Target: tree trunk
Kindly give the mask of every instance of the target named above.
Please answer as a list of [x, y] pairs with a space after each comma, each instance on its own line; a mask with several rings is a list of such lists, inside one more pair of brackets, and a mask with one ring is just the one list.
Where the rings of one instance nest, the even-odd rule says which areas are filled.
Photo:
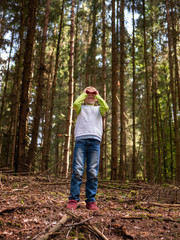
[[[106, 7], [105, 0], [103, 0], [102, 5], [102, 26], [103, 30], [102, 43], [102, 79], [103, 99], [106, 101], [106, 26], [105, 21], [106, 11]], [[104, 173], [106, 157], [105, 144], [106, 126], [106, 119], [103, 115], [103, 134], [101, 143], [101, 147], [100, 164], [100, 170], [99, 168], [100, 178], [103, 179], [104, 177]]]
[[135, 130], [136, 126], [135, 118], [136, 114], [136, 84], [135, 67], [135, 27], [134, 10], [135, 12], [134, 0], [133, 0], [132, 11], [133, 17], [132, 21], [133, 29], [133, 41], [132, 45], [133, 57], [133, 78], [132, 95], [133, 104], [132, 102], [133, 121], [133, 146], [132, 163], [132, 178], [135, 179], [136, 177], [137, 167], [136, 150], [136, 134]]
[[32, 132], [32, 136], [31, 143], [29, 147], [28, 155], [26, 161], [26, 163], [30, 170], [31, 167], [34, 168], [35, 161], [34, 158], [37, 146], [37, 142], [39, 126], [42, 111], [43, 93], [44, 80], [45, 60], [45, 52], [47, 37], [47, 30], [49, 18], [49, 15], [51, 0], [47, 0], [46, 11], [45, 15], [43, 32], [41, 49], [40, 58], [40, 63], [38, 73], [38, 78], [37, 83], [38, 83], [37, 87], [36, 100], [35, 110], [33, 122]]
[[171, 14], [172, 30], [173, 45], [174, 55], [175, 71], [175, 80], [177, 87], [178, 92], [178, 96], [179, 112], [180, 110], [180, 85], [179, 76], [179, 72], [177, 53], [177, 33], [175, 28], [176, 24], [176, 20], [174, 16], [175, 15], [173, 11], [174, 7], [174, 3], [173, 0], [169, 1], [171, 2]]
[[[78, 35], [79, 31], [79, 20], [78, 16], [80, 5], [78, 1], [77, 9], [75, 25], [76, 30], [75, 35], [74, 52], [74, 96], [75, 98], [76, 90], [76, 84], [78, 80], [79, 73], [78, 64], [78, 53], [79, 39]], [[75, 123], [76, 115], [74, 114], [75, 112], [73, 113], [72, 126], [72, 130], [71, 147], [71, 152], [70, 167], [70, 171], [72, 175], [73, 156], [74, 148], [74, 138]]]
[[17, 60], [17, 67], [13, 91], [15, 98], [15, 104], [12, 110], [13, 114], [12, 123], [13, 134], [12, 145], [11, 160], [10, 158], [11, 165], [12, 170], [15, 166], [15, 164], [14, 159], [15, 161], [15, 152], [17, 137], [18, 131], [17, 133], [18, 126], [19, 110], [20, 98], [21, 88], [20, 90], [22, 79], [22, 72], [23, 58], [24, 42], [23, 38], [24, 32], [25, 14], [24, 7], [24, 0], [22, 0], [20, 8], [21, 8], [20, 13], [21, 11], [21, 20], [19, 34], [20, 42], [18, 59]]
[[30, 81], [31, 73], [31, 67], [33, 51], [34, 38], [35, 34], [36, 18], [36, 11], [38, 6], [39, 0], [29, 0], [28, 9], [28, 27], [26, 41], [24, 60], [24, 66], [22, 84], [22, 89], [20, 105], [19, 129], [18, 138], [18, 149], [17, 166], [17, 170], [18, 172], [28, 170], [25, 164], [26, 154], [25, 155], [26, 139], [26, 131], [27, 115], [29, 110], [28, 97], [28, 93]]
[[151, 24], [152, 28], [151, 33], [152, 39], [151, 43], [152, 43], [151, 53], [152, 65], [152, 79], [153, 87], [155, 87], [151, 90], [154, 91], [155, 95], [155, 110], [156, 114], [155, 118], [157, 134], [157, 143], [158, 159], [157, 178], [158, 183], [161, 183], [162, 179], [161, 174], [162, 176], [162, 160], [161, 147], [161, 143], [160, 124], [159, 107], [158, 88], [158, 81], [156, 75], [157, 75], [155, 71], [156, 64], [154, 54], [154, 27], [155, 15], [154, 0], [151, 0]]
[[[63, 23], [64, 11], [64, 4], [65, 0], [63, 0], [62, 5], [61, 17], [60, 22], [59, 31], [57, 47], [56, 54], [56, 58], [55, 69], [53, 81], [52, 86], [51, 96], [50, 107], [50, 111], [49, 122], [48, 126], [45, 126], [48, 128], [46, 132], [47, 136], [45, 134], [44, 138], [46, 139], [46, 145], [43, 146], [43, 153], [42, 162], [46, 163], [44, 165], [44, 166], [47, 171], [48, 167], [49, 157], [50, 143], [52, 124], [52, 119], [54, 108], [54, 98], [56, 89], [57, 73], [59, 60], [60, 48], [61, 35]], [[44, 148], [45, 146], [45, 150]]]
[[175, 86], [176, 84], [173, 78], [173, 70], [172, 51], [172, 44], [171, 31], [170, 27], [171, 25], [169, 9], [169, 0], [166, 0], [167, 19], [168, 27], [168, 38], [169, 56], [169, 62], [170, 80], [170, 87], [172, 98], [173, 109], [174, 121], [174, 129], [175, 139], [176, 157], [176, 178], [177, 182], [180, 182], [180, 148], [179, 135], [179, 131], [177, 117], [177, 112], [176, 95], [176, 91]]
[[145, 0], [143, 0], [143, 22], [144, 40], [144, 53], [145, 71], [145, 79], [146, 97], [146, 160], [147, 176], [147, 180], [152, 182], [153, 178], [152, 164], [151, 153], [151, 133], [150, 114], [150, 86], [148, 74], [148, 67], [147, 54], [147, 50], [146, 31], [146, 25], [145, 6]]
[[112, 180], [116, 180], [117, 178], [118, 158], [118, 109], [117, 92], [118, 94], [117, 87], [118, 74], [117, 71], [117, 61], [118, 63], [117, 52], [116, 38], [115, 27], [115, 0], [112, 0], [112, 116], [111, 135], [111, 178]]
[[64, 176], [68, 177], [69, 163], [70, 146], [71, 132], [72, 125], [73, 109], [74, 91], [74, 43], [75, 25], [75, 0], [72, 0], [71, 17], [71, 23], [70, 42], [70, 64], [69, 75], [69, 87], [68, 106], [68, 118], [67, 122], [65, 139], [64, 158], [64, 168], [63, 170]]
[[96, 41], [97, 35], [96, 19], [97, 11], [97, 0], [93, 0], [92, 2], [93, 12], [93, 26], [92, 33], [91, 50], [91, 84], [92, 86], [96, 86], [96, 49], [97, 39]]
[[124, 0], [121, 0], [120, 15], [120, 156], [119, 175], [119, 179], [123, 181], [125, 180], [126, 176], [125, 166], [126, 152], [126, 146], [125, 119], [125, 104], [124, 85], [124, 81], [125, 81], [124, 76], [124, 72], [125, 52], [124, 48], [125, 38], [124, 19]]
[[48, 156], [46, 156], [49, 143], [48, 140], [49, 123], [50, 121], [50, 103], [51, 95], [53, 72], [53, 63], [54, 59], [53, 58], [53, 52], [50, 58], [50, 62], [48, 78], [46, 86], [46, 91], [45, 106], [44, 115], [45, 121], [43, 131], [43, 141], [42, 154], [42, 158], [40, 168], [41, 171], [44, 171], [45, 169], [45, 162], [47, 158], [48, 160]]

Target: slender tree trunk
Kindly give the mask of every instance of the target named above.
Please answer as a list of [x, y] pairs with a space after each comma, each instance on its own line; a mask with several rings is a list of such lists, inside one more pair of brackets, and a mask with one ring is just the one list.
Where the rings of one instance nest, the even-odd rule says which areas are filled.
[[50, 58], [50, 62], [48, 78], [46, 86], [46, 91], [45, 106], [44, 115], [45, 121], [43, 131], [43, 141], [42, 154], [42, 158], [40, 168], [41, 171], [44, 171], [45, 169], [45, 162], [47, 158], [48, 160], [48, 156], [46, 156], [49, 143], [48, 142], [48, 133], [49, 129], [50, 115], [50, 103], [51, 95], [53, 72], [53, 60], [54, 62], [53, 56], [53, 52]]
[[170, 102], [170, 93], [168, 93], [168, 101], [169, 107], [168, 105], [169, 111], [169, 130], [170, 146], [170, 156], [171, 156], [170, 160], [170, 164], [171, 180], [173, 181], [174, 170], [173, 157], [173, 145], [172, 130], [172, 116]]
[[[103, 0], [102, 5], [102, 26], [103, 30], [102, 41], [102, 84], [103, 94], [103, 98], [106, 102], [106, 30], [105, 23], [106, 7], [105, 0]], [[106, 119], [103, 115], [103, 134], [101, 144], [101, 151], [100, 164], [100, 168], [99, 172], [100, 174], [100, 178], [103, 179], [104, 177], [104, 169], [106, 158], [105, 144], [106, 126]]]
[[117, 178], [118, 158], [118, 109], [117, 92], [118, 94], [117, 87], [118, 76], [117, 71], [117, 61], [118, 63], [117, 52], [116, 38], [115, 27], [115, 0], [112, 0], [112, 117], [111, 136], [111, 178], [112, 180], [116, 180]]
[[46, 147], [43, 150], [43, 157], [42, 162], [46, 163], [45, 164], [44, 166], [47, 171], [48, 167], [49, 158], [50, 142], [51, 135], [52, 123], [52, 119], [54, 107], [54, 98], [56, 89], [57, 73], [59, 61], [60, 48], [60, 44], [61, 38], [62, 28], [64, 13], [64, 4], [65, 0], [63, 0], [62, 5], [61, 17], [60, 22], [59, 31], [57, 47], [56, 56], [55, 70], [54, 75], [52, 86], [51, 97], [50, 106], [50, 110], [49, 123], [47, 127], [48, 128], [46, 132], [47, 135], [48, 133], [48, 136], [44, 136], [46, 140], [46, 145], [43, 146], [43, 148]]
[[134, 13], [135, 9], [134, 0], [133, 0], [132, 11], [133, 17], [132, 21], [133, 29], [133, 41], [132, 45], [133, 57], [133, 78], [132, 95], [133, 95], [132, 97], [133, 103], [132, 103], [133, 121], [133, 146], [132, 163], [132, 178], [135, 179], [136, 177], [137, 167], [136, 150], [136, 134], [135, 130], [136, 126], [135, 118], [136, 114], [136, 84], [135, 67], [135, 24]]
[[92, 86], [96, 86], [96, 51], [97, 39], [96, 41], [97, 35], [96, 19], [97, 11], [97, 0], [93, 0], [92, 2], [93, 6], [93, 25], [92, 34], [91, 51], [91, 84]]
[[72, 0], [71, 17], [71, 23], [70, 42], [70, 60], [69, 79], [69, 89], [68, 108], [68, 119], [66, 129], [65, 141], [64, 156], [64, 166], [63, 173], [64, 171], [64, 176], [68, 177], [69, 163], [70, 144], [71, 136], [72, 121], [73, 113], [73, 109], [74, 91], [74, 43], [75, 25], [75, 0]]
[[[158, 89], [158, 81], [156, 75], [155, 69], [156, 65], [154, 54], [155, 49], [154, 48], [154, 27], [155, 15], [154, 0], [151, 0], [151, 24], [152, 28], [151, 33], [152, 39], [151, 43], [152, 43], [151, 53], [152, 65], [152, 79], [153, 87], [155, 87], [151, 90], [154, 91], [155, 97], [155, 106], [156, 118], [155, 116], [156, 122], [157, 138], [157, 142], [158, 160], [158, 165], [157, 176], [157, 180], [160, 184], [162, 180], [162, 160], [161, 147], [161, 143], [160, 124], [159, 108]], [[153, 162], [152, 160], [152, 164], [153, 166]]]
[[154, 9], [153, 0], [151, 0], [151, 34], [152, 38], [151, 43], [151, 68], [152, 68], [151, 72], [152, 86], [151, 90], [152, 98], [152, 102], [151, 119], [152, 119], [151, 126], [152, 130], [151, 128], [152, 139], [151, 146], [151, 152], [152, 166], [152, 171], [156, 173], [157, 175], [157, 171], [155, 171], [154, 167], [156, 163], [156, 153], [155, 130], [156, 117], [155, 115], [156, 101], [155, 96], [157, 96], [156, 93], [156, 89], [155, 74], [155, 70], [154, 66], [155, 62], [154, 57], [154, 25]]
[[120, 15], [120, 158], [119, 175], [119, 179], [124, 181], [126, 177], [125, 165], [126, 153], [126, 136], [125, 129], [125, 102], [124, 87], [125, 81], [124, 76], [124, 72], [125, 52], [124, 48], [125, 38], [124, 19], [124, 0], [121, 0]]
[[[76, 19], [75, 24], [76, 28], [75, 26], [76, 31], [75, 34], [74, 53], [74, 96], [75, 98], [76, 90], [76, 85], [78, 78], [79, 74], [79, 70], [77, 66], [78, 66], [78, 48], [79, 44], [78, 43], [79, 39], [78, 35], [79, 29], [79, 20], [78, 16], [79, 10], [79, 3], [78, 1]], [[71, 151], [72, 155], [71, 153], [70, 166], [70, 171], [72, 175], [72, 169], [74, 146], [74, 135], [75, 123], [76, 115], [74, 113], [76, 112], [73, 112], [72, 127], [72, 132], [71, 147]]]
[[159, 104], [158, 95], [157, 90], [158, 92], [158, 86], [157, 79], [155, 79], [156, 83], [155, 84], [155, 98], [156, 114], [156, 121], [157, 137], [157, 142], [158, 158], [158, 164], [157, 179], [160, 184], [162, 181], [162, 176], [161, 178], [162, 172], [162, 162], [161, 145], [160, 128], [159, 121], [160, 123], [159, 116]]
[[20, 8], [21, 8], [21, 20], [19, 33], [20, 39], [19, 53], [17, 61], [17, 68], [14, 85], [13, 89], [16, 100], [15, 101], [15, 105], [13, 109], [12, 108], [13, 114], [13, 118], [12, 122], [13, 134], [12, 147], [11, 158], [10, 163], [11, 161], [11, 168], [13, 169], [15, 166], [15, 161], [14, 163], [15, 157], [15, 152], [17, 137], [18, 132], [17, 131], [18, 127], [19, 109], [20, 98], [21, 88], [20, 90], [22, 79], [22, 74], [23, 58], [24, 42], [23, 38], [24, 32], [25, 14], [24, 7], [24, 0], [22, 0]]
[[18, 151], [17, 164], [17, 168], [18, 172], [22, 171], [27, 170], [25, 164], [26, 154], [25, 156], [26, 138], [26, 126], [28, 110], [29, 106], [28, 99], [28, 93], [30, 81], [31, 73], [31, 67], [33, 51], [34, 38], [35, 34], [36, 18], [36, 13], [39, 1], [40, 0], [29, 0], [28, 9], [28, 27], [26, 41], [24, 60], [24, 66], [22, 84], [22, 91], [20, 107], [19, 129], [18, 138]]
[[45, 60], [45, 52], [47, 37], [47, 29], [48, 25], [49, 15], [51, 0], [47, 0], [46, 10], [44, 24], [43, 32], [41, 49], [40, 58], [40, 62], [38, 75], [36, 99], [35, 112], [33, 121], [32, 134], [32, 138], [31, 143], [29, 147], [28, 155], [26, 161], [26, 163], [29, 168], [32, 167], [34, 168], [35, 161], [34, 158], [37, 146], [37, 142], [39, 126], [42, 111], [43, 93], [44, 80]]
[[180, 110], [180, 89], [179, 72], [178, 60], [177, 53], [177, 33], [175, 28], [176, 24], [176, 20], [174, 16], [175, 15], [173, 11], [174, 7], [174, 2], [173, 0], [169, 1], [171, 2], [171, 14], [172, 30], [173, 46], [174, 56], [175, 72], [175, 82], [177, 83], [175, 83], [177, 86], [178, 98], [179, 112]]
[[144, 39], [144, 53], [145, 71], [145, 75], [146, 101], [146, 161], [147, 175], [147, 179], [148, 181], [152, 181], [153, 179], [152, 162], [151, 155], [151, 133], [150, 114], [150, 85], [149, 81], [148, 72], [147, 50], [146, 31], [146, 25], [145, 6], [145, 0], [143, 0], [143, 21]]
[[168, 38], [169, 56], [169, 62], [170, 80], [170, 87], [172, 98], [173, 109], [174, 121], [174, 129], [175, 139], [176, 157], [176, 178], [177, 182], [180, 182], [180, 148], [179, 135], [179, 131], [177, 117], [177, 112], [176, 95], [176, 91], [175, 86], [176, 84], [173, 78], [173, 70], [172, 51], [172, 46], [171, 29], [170, 30], [171, 23], [169, 9], [169, 0], [166, 0], [167, 19], [168, 27]]

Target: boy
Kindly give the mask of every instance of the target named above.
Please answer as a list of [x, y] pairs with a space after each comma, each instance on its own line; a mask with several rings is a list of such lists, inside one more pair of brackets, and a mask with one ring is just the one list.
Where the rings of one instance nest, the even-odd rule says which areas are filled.
[[[77, 98], [73, 105], [75, 110], [78, 115], [75, 128], [75, 145], [73, 159], [73, 171], [71, 181], [71, 188], [70, 193], [69, 202], [67, 206], [68, 209], [76, 209], [79, 200], [80, 190], [84, 170], [85, 158], [87, 165], [87, 171], [86, 194], [86, 208], [90, 210], [99, 210], [95, 202], [95, 196], [97, 191], [98, 177], [99, 164], [100, 156], [100, 144], [103, 132], [103, 126], [102, 117], [108, 109], [108, 105], [106, 103], [101, 97], [98, 92], [95, 88], [90, 86], [84, 89], [83, 93]], [[101, 106], [93, 106], [97, 100]], [[84, 100], [85, 105], [81, 105]]]

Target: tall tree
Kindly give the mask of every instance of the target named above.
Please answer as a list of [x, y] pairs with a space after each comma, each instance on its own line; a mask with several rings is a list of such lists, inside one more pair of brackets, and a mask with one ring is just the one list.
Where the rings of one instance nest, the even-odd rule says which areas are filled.
[[31, 145], [30, 143], [28, 154], [26, 161], [27, 166], [30, 168], [30, 166], [34, 167], [34, 159], [35, 153], [37, 146], [37, 141], [39, 125], [42, 111], [43, 97], [44, 76], [45, 64], [45, 52], [47, 37], [47, 32], [49, 17], [49, 15], [51, 0], [47, 0], [45, 16], [44, 23], [43, 31], [41, 48], [40, 57], [40, 62], [38, 72], [37, 88], [36, 99], [36, 103], [34, 117], [33, 121], [32, 134]]
[[115, 26], [115, 0], [112, 0], [112, 91], [112, 117], [111, 136], [111, 179], [113, 180], [117, 179], [118, 156], [118, 112], [117, 89], [118, 76], [117, 67], [117, 63], [118, 59], [117, 54], [116, 35]]
[[135, 179], [136, 177], [137, 167], [136, 150], [136, 134], [135, 130], [136, 124], [135, 120], [136, 110], [136, 84], [135, 67], [135, 20], [134, 16], [135, 12], [135, 1], [133, 0], [132, 5], [132, 17], [133, 35], [132, 48], [132, 52], [133, 70], [133, 76], [132, 93], [132, 103], [133, 127], [133, 146], [132, 163], [132, 178]]
[[54, 62], [53, 53], [54, 55], [53, 51], [50, 57], [50, 62], [49, 67], [47, 80], [46, 87], [45, 95], [46, 95], [45, 101], [44, 112], [44, 118], [43, 135], [43, 142], [42, 153], [42, 157], [40, 166], [40, 170], [43, 171], [45, 170], [45, 165], [47, 165], [46, 161], [48, 158], [48, 156], [49, 152], [47, 151], [49, 143], [48, 142], [48, 133], [49, 129], [50, 115], [50, 109], [51, 101], [50, 103], [51, 96], [52, 82], [54, 70], [53, 72], [53, 60]]
[[[106, 13], [106, 7], [105, 0], [103, 0], [102, 3], [102, 84], [103, 94], [103, 98], [106, 102], [106, 23], [105, 19]], [[106, 119], [103, 115], [103, 133], [101, 146], [101, 150], [100, 167], [100, 171], [99, 169], [101, 179], [103, 179], [104, 175], [104, 171], [106, 164], [105, 165], [106, 157], [106, 146], [105, 142], [106, 130]]]
[[48, 118], [47, 116], [47, 121], [49, 118], [49, 123], [47, 123], [46, 128], [46, 129], [44, 132], [44, 142], [43, 147], [42, 162], [41, 167], [42, 165], [42, 170], [47, 170], [48, 168], [49, 157], [50, 143], [51, 133], [53, 116], [54, 106], [54, 98], [56, 90], [57, 74], [59, 61], [60, 49], [61, 35], [63, 26], [64, 10], [64, 6], [65, 0], [63, 0], [62, 5], [60, 21], [59, 28], [58, 40], [57, 44], [56, 53], [55, 68], [53, 80], [52, 85], [51, 97], [50, 104], [50, 114]]
[[174, 5], [174, 0], [172, 0], [170, 1], [171, 5], [171, 15], [172, 31], [173, 48], [174, 53], [174, 57], [175, 71], [175, 80], [177, 87], [178, 99], [179, 111], [180, 109], [180, 89], [179, 72], [178, 62], [177, 53], [177, 37], [176, 24], [175, 9], [176, 9]]
[[29, 0], [28, 5], [28, 26], [26, 40], [24, 59], [24, 66], [22, 84], [22, 89], [20, 105], [19, 129], [18, 138], [18, 142], [17, 161], [16, 166], [17, 164], [17, 171], [23, 171], [27, 170], [25, 163], [26, 155], [25, 151], [26, 143], [26, 128], [28, 109], [29, 105], [28, 100], [28, 93], [30, 81], [31, 73], [31, 69], [33, 50], [34, 38], [35, 34], [36, 18], [36, 14], [39, 1], [40, 0]]
[[144, 46], [144, 55], [145, 73], [145, 80], [146, 98], [146, 145], [146, 163], [147, 177], [148, 181], [152, 181], [153, 179], [152, 163], [151, 154], [151, 133], [150, 114], [150, 82], [148, 74], [148, 63], [147, 48], [146, 29], [146, 21], [145, 4], [145, 0], [143, 0], [143, 28]]
[[70, 41], [70, 54], [69, 73], [69, 87], [68, 106], [68, 112], [66, 130], [65, 140], [64, 155], [64, 166], [63, 173], [64, 171], [64, 176], [68, 177], [69, 163], [70, 148], [71, 130], [72, 126], [73, 110], [74, 89], [74, 44], [75, 26], [75, 0], [72, 0], [71, 15], [71, 22]]
[[126, 177], [125, 170], [125, 163], [126, 153], [126, 149], [125, 122], [125, 101], [124, 86], [125, 82], [124, 71], [125, 65], [124, 67], [125, 57], [125, 50], [124, 46], [125, 42], [125, 35], [124, 16], [124, 0], [121, 0], [120, 13], [120, 157], [119, 178], [124, 181]]
[[174, 119], [174, 129], [175, 139], [176, 157], [176, 178], [177, 182], [180, 182], [180, 146], [179, 135], [179, 131], [177, 117], [177, 112], [176, 93], [176, 89], [175, 87], [176, 83], [174, 82], [173, 73], [173, 69], [172, 50], [172, 40], [171, 27], [170, 29], [171, 23], [169, 9], [169, 0], [166, 0], [167, 19], [168, 27], [168, 40], [169, 58], [169, 62], [170, 80], [170, 87], [172, 98], [173, 111]]
[[24, 45], [24, 41], [23, 37], [24, 35], [25, 11], [25, 4], [24, 0], [22, 0], [20, 6], [21, 18], [20, 22], [19, 35], [20, 42], [19, 45], [19, 49], [16, 66], [16, 72], [14, 84], [12, 91], [13, 91], [13, 95], [15, 96], [15, 101], [14, 99], [15, 105], [11, 105], [13, 106], [11, 112], [12, 110], [12, 123], [13, 137], [12, 142], [11, 161], [10, 159], [12, 169], [14, 168], [15, 152], [17, 137], [18, 132], [17, 131], [19, 122], [18, 121], [19, 115], [19, 111], [20, 97], [21, 91], [20, 87], [21, 87], [22, 76], [23, 56]]

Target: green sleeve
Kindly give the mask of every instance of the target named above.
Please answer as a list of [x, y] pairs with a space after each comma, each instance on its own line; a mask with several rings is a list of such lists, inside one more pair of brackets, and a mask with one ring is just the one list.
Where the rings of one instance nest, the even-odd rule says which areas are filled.
[[73, 107], [75, 110], [77, 114], [79, 114], [81, 110], [81, 105], [84, 100], [87, 96], [87, 94], [86, 93], [82, 93], [75, 101], [73, 105]]
[[95, 97], [98, 101], [100, 105], [100, 108], [99, 109], [102, 116], [105, 114], [105, 113], [109, 108], [105, 100], [98, 94], [99, 95], [95, 95], [97, 96]]

